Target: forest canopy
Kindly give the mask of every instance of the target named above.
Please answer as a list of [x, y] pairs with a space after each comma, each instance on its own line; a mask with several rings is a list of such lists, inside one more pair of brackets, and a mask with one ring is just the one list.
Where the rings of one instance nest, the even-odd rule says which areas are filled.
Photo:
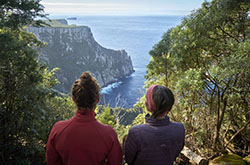
[[226, 150], [244, 156], [249, 154], [249, 147], [250, 133], [249, 129], [250, 117], [249, 109], [250, 93], [250, 30], [249, 13], [250, 3], [244, 0], [214, 0], [211, 2], [203, 2], [202, 7], [183, 19], [181, 24], [167, 31], [160, 42], [156, 44], [150, 52], [152, 58], [147, 67], [147, 85], [158, 83], [166, 86], [173, 90], [177, 99], [173, 113], [171, 117], [179, 121], [184, 122], [186, 130], [186, 145], [190, 147], [194, 151], [208, 158], [209, 157], [222, 152]]
[[37, 49], [45, 44], [37, 39], [34, 35], [25, 31], [23, 26], [40, 26], [42, 22], [34, 19], [38, 17], [47, 17], [43, 12], [43, 6], [36, 0], [23, 1], [17, 0], [1, 0], [0, 3], [0, 164], [33, 164], [37, 162], [45, 163], [45, 147], [50, 129], [55, 122], [59, 120], [65, 119], [74, 114], [69, 109], [73, 109], [67, 98], [58, 97], [51, 87], [57, 82], [53, 75], [55, 70], [48, 71], [46, 67], [39, 63], [37, 59], [39, 55]]

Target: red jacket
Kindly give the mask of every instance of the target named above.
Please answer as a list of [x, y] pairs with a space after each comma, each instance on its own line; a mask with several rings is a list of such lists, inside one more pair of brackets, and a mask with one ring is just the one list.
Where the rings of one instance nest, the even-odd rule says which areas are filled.
[[46, 156], [47, 164], [50, 165], [62, 164], [69, 165], [103, 165], [107, 164], [112, 165], [120, 165], [122, 162], [122, 152], [120, 144], [117, 138], [117, 135], [111, 126], [105, 125], [100, 123], [95, 119], [95, 115], [94, 111], [89, 111], [83, 115], [77, 111], [76, 114], [72, 119], [64, 121], [60, 121], [55, 124], [52, 129], [48, 139], [46, 151]]

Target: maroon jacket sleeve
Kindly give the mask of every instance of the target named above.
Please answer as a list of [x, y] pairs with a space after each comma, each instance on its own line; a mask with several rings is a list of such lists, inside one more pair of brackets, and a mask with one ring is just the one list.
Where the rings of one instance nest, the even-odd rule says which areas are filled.
[[46, 157], [47, 165], [58, 165], [56, 164], [60, 165], [62, 163], [61, 160], [61, 159], [55, 148], [54, 143], [55, 129], [55, 125], [52, 129], [50, 134], [49, 137], [46, 148]]
[[127, 164], [128, 162], [128, 165], [133, 164], [133, 163], [135, 160], [136, 154], [138, 150], [138, 147], [139, 143], [136, 139], [136, 136], [134, 130], [132, 129], [134, 128], [130, 129], [126, 139], [125, 142], [124, 148], [125, 160]]
[[113, 132], [112, 130], [113, 134], [113, 144], [109, 153], [107, 157], [108, 161], [107, 159], [109, 165], [121, 165], [122, 163], [122, 151], [121, 146], [118, 140], [118, 138], [116, 133], [112, 128]]

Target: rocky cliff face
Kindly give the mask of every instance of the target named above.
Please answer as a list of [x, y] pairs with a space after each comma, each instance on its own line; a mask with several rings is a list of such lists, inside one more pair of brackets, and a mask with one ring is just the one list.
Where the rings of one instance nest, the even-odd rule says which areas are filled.
[[58, 90], [65, 93], [69, 92], [73, 83], [80, 75], [84, 71], [90, 71], [97, 80], [102, 87], [114, 82], [124, 77], [130, 75], [134, 71], [133, 68], [131, 59], [128, 55], [125, 50], [115, 50], [107, 49], [98, 44], [94, 39], [92, 34], [90, 28], [85, 26], [67, 26], [65, 23], [63, 27], [44, 27], [40, 28], [30, 27], [26, 30], [33, 33], [34, 33], [40, 40], [47, 43], [47, 46], [41, 49], [41, 54], [40, 60], [44, 61], [48, 64], [49, 68], [53, 68], [57, 67], [61, 69], [55, 74], [57, 78], [61, 83], [55, 87]]

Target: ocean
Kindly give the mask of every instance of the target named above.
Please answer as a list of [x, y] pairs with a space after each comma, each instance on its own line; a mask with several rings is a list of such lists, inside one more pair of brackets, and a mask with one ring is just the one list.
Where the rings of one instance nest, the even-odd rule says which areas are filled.
[[[168, 29], [176, 26], [181, 23], [183, 16], [74, 16], [77, 20], [67, 20], [69, 24], [81, 25], [85, 25], [91, 28], [94, 37], [97, 42], [104, 47], [107, 48], [118, 50], [124, 49], [131, 57], [135, 72], [131, 75], [122, 79], [115, 83], [111, 84], [106, 87], [102, 88], [101, 95], [101, 100], [99, 104], [104, 104], [113, 107], [119, 106], [125, 108], [132, 108], [135, 103], [145, 94], [144, 84], [145, 80], [144, 76], [146, 75], [146, 67], [150, 60], [151, 56], [149, 55], [149, 51], [152, 50], [153, 46], [158, 43], [161, 39], [163, 35]], [[69, 18], [66, 16], [52, 16], [49, 18]]]

